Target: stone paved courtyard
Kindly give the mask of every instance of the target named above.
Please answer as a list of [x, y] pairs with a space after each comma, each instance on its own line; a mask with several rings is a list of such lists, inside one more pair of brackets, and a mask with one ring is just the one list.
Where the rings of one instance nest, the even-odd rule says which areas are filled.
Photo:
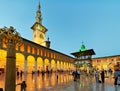
[[[115, 86], [113, 85], [114, 81], [113, 77], [112, 76], [109, 78], [105, 78], [105, 82], [104, 84], [100, 83], [98, 85], [95, 81], [95, 80], [94, 76], [89, 77], [84, 75], [81, 75], [80, 80], [81, 81], [74, 82], [73, 79], [72, 75], [68, 73], [64, 73], [58, 74], [58, 79], [57, 81], [56, 74], [54, 73], [52, 74], [45, 74], [45, 75], [43, 78], [41, 74], [37, 75], [39, 74], [33, 74], [35, 75], [29, 74], [24, 75], [21, 77], [17, 77], [16, 84], [22, 82], [24, 80], [26, 80], [27, 86], [27, 91], [120, 91], [120, 86]], [[1, 76], [0, 74], [0, 88], [4, 88], [5, 77], [3, 73]], [[20, 86], [18, 86], [20, 85], [16, 86], [16, 91], [20, 91]]]

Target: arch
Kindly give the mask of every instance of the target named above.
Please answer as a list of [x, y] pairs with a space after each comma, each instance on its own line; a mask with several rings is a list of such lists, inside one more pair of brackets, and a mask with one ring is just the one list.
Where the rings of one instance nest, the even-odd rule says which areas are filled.
[[63, 67], [63, 62], [62, 60], [60, 64], [61, 66], [61, 71], [63, 71], [64, 67], [63, 69], [64, 65]]
[[44, 68], [45, 66], [45, 72], [48, 72], [50, 67], [50, 63], [48, 59], [47, 58], [43, 61], [45, 62], [44, 66], [45, 64]]
[[3, 71], [4, 72], [5, 72], [6, 64], [6, 58], [7, 52], [4, 50], [0, 49], [0, 67]]
[[[20, 51], [24, 52], [22, 51], [24, 51], [24, 47], [25, 47], [23, 43], [20, 47]], [[16, 47], [17, 49], [17, 46]]]
[[55, 70], [56, 66], [55, 60], [52, 59], [51, 62], [51, 70], [53, 71], [57, 70], [56, 69]]
[[60, 61], [57, 61], [57, 68], [59, 72], [61, 69]]
[[27, 52], [30, 53], [31, 51], [31, 47], [29, 46], [27, 46]]
[[65, 61], [63, 64], [64, 68], [63, 66], [65, 72], [67, 67], [67, 65]]
[[70, 63], [70, 66], [71, 70], [75, 70], [75, 67], [73, 63]]
[[66, 70], [68, 70], [68, 62], [66, 62]]
[[71, 63], [67, 62], [67, 68], [70, 72], [70, 64]]
[[35, 67], [34, 66], [35, 58], [34, 57], [30, 55], [30, 56], [27, 57], [27, 63], [28, 69], [28, 73], [32, 73], [30, 72], [34, 71]]
[[42, 71], [42, 68], [44, 64], [43, 63], [43, 59], [40, 57], [38, 57], [37, 60], [37, 69], [40, 71]]
[[16, 65], [17, 71], [21, 71], [20, 70], [24, 71], [24, 62], [25, 58], [23, 54], [19, 53], [16, 53]]

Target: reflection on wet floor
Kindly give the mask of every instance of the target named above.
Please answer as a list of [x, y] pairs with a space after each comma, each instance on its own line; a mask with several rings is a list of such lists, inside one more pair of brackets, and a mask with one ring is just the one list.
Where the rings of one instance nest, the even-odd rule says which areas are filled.
[[[30, 74], [25, 74], [21, 77], [16, 77], [16, 84], [19, 83], [20, 83], [24, 80], [26, 81], [27, 85], [27, 91], [39, 91], [37, 90], [41, 91], [44, 91], [46, 89], [55, 89], [57, 87], [62, 87], [69, 83], [70, 82], [74, 81], [73, 80], [73, 79], [72, 75], [71, 75], [67, 73], [68, 74], [62, 73], [58, 74], [58, 80], [56, 75], [55, 73], [49, 74], [46, 73], [43, 77], [42, 74], [37, 75], [39, 74], [32, 74], [34, 75]], [[2, 76], [0, 80], [0, 87], [4, 88], [4, 83], [5, 85], [4, 81], [5, 83], [4, 76]], [[19, 91], [20, 89], [20, 85], [17, 85], [16, 87], [16, 91]]]
[[[33, 74], [35, 75], [30, 74], [26, 74], [21, 77], [16, 77], [17, 81], [16, 79], [16, 84], [19, 83], [20, 83], [24, 80], [26, 81], [27, 85], [27, 91], [120, 91], [120, 86], [114, 86], [113, 83], [114, 83], [114, 79], [112, 77], [110, 78], [105, 78], [105, 82], [104, 84], [100, 83], [95, 83], [95, 80], [93, 76], [92, 77], [88, 77], [84, 75], [81, 76], [79, 81], [75, 82], [73, 80], [73, 76], [68, 73], [62, 73], [58, 74], [58, 80], [56, 74], [54, 73], [50, 74], [45, 74], [43, 77], [42, 74]], [[5, 83], [4, 75], [0, 75], [0, 87], [4, 88], [4, 81]], [[16, 86], [16, 91], [20, 91], [20, 86]]]

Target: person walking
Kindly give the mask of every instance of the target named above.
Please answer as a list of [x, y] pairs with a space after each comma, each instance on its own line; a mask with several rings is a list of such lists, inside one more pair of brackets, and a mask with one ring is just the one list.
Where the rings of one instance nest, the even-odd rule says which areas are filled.
[[96, 69], [95, 75], [96, 83], [99, 83], [99, 73]]
[[117, 81], [117, 85], [119, 85], [120, 87], [120, 74], [118, 74]]
[[21, 90], [19, 91], [26, 91], [26, 88], [27, 86], [25, 81], [24, 81], [21, 83], [16, 84], [22, 86], [20, 88]]
[[80, 70], [77, 70], [78, 79], [80, 79]]
[[119, 71], [115, 70], [114, 75], [114, 85], [117, 85], [118, 76], [118, 72]]
[[101, 72], [101, 80], [103, 84], [105, 80], [104, 81], [105, 77], [104, 68]]
[[74, 81], [77, 81], [78, 77], [78, 74], [76, 69], [74, 76]]

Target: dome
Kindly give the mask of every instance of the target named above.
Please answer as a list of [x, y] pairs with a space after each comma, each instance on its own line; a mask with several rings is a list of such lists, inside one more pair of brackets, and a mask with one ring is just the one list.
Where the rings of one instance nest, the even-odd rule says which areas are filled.
[[84, 46], [83, 41], [80, 49], [79, 52], [81, 51], [85, 51], [86, 49], [85, 44]]

